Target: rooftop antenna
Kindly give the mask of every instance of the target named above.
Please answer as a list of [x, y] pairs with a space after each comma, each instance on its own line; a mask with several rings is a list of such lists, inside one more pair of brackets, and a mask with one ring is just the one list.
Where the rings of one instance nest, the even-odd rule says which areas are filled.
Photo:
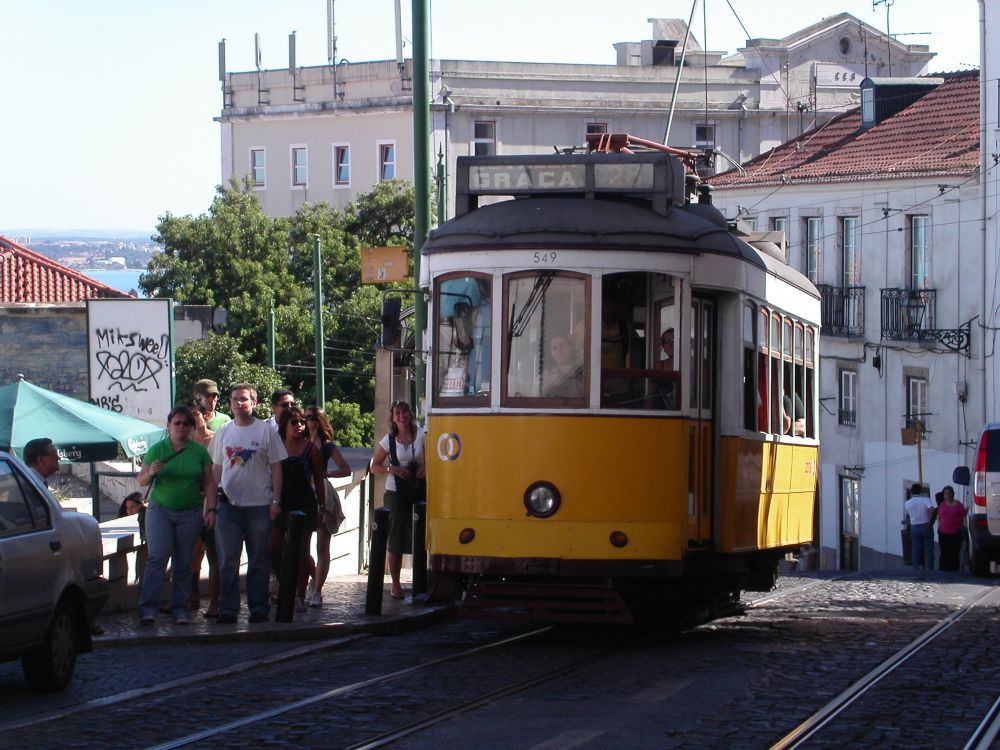
[[226, 41], [224, 37], [218, 44], [218, 74], [219, 80], [222, 85], [223, 93], [223, 107], [224, 109], [231, 105], [231, 89], [227, 86], [226, 63]]
[[255, 62], [257, 73], [258, 105], [269, 105], [269, 90], [263, 88], [262, 77], [262, 56], [260, 44], [260, 35], [256, 31], [254, 36], [255, 56]]
[[299, 78], [299, 70], [296, 64], [296, 38], [297, 32], [293, 31], [288, 38], [289, 71], [292, 77], [293, 89], [293, 100], [297, 102], [305, 102], [305, 85], [300, 85]]
[[335, 32], [335, 10], [334, 6], [335, 0], [327, 0], [327, 54], [328, 64], [331, 70], [333, 87], [334, 99], [343, 99], [343, 95], [338, 89], [337, 70], [338, 66], [337, 57], [337, 38]]
[[259, 32], [255, 32], [254, 38], [255, 56], [255, 63], [256, 69], [259, 73], [262, 68], [262, 56], [260, 44], [260, 37]]
[[896, 0], [872, 0], [873, 4], [873, 11], [875, 11], [879, 5], [885, 5], [886, 9], [886, 32], [888, 56], [888, 77], [892, 78], [891, 57], [891, 44], [893, 40], [890, 31], [890, 9]]
[[401, 0], [394, 0], [395, 12], [395, 30], [396, 52], [396, 58], [397, 64], [401, 69], [404, 65], [403, 50], [401, 8]]

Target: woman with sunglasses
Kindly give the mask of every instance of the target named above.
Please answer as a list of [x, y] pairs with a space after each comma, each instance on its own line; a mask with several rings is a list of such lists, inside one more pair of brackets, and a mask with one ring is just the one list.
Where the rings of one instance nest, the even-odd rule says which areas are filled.
[[395, 599], [404, 599], [400, 581], [402, 556], [411, 552], [412, 542], [412, 507], [415, 500], [419, 499], [419, 481], [425, 476], [424, 450], [424, 433], [419, 428], [409, 405], [402, 401], [394, 401], [390, 408], [390, 431], [376, 446], [371, 465], [372, 474], [388, 474], [383, 505], [391, 510], [388, 533], [387, 556], [392, 583], [390, 596]]
[[137, 478], [140, 486], [151, 486], [145, 520], [148, 558], [139, 597], [139, 611], [142, 624], [153, 624], [159, 609], [160, 591], [168, 559], [173, 561], [171, 611], [177, 624], [188, 624], [190, 620], [188, 604], [192, 581], [189, 571], [193, 549], [203, 526], [214, 527], [217, 497], [211, 459], [206, 449], [189, 437], [196, 421], [188, 406], [176, 406], [168, 414], [167, 437], [150, 448]]
[[312, 532], [316, 530], [319, 515], [325, 504], [324, 469], [320, 450], [310, 441], [305, 416], [301, 408], [291, 405], [283, 411], [278, 419], [278, 430], [288, 455], [282, 462], [281, 511], [272, 523], [270, 543], [272, 570], [276, 576], [280, 576], [288, 512], [299, 511], [305, 514], [296, 592], [296, 611], [306, 610], [305, 593], [309, 575], [309, 550]]
[[[328, 479], [352, 476], [352, 470], [333, 440], [333, 429], [323, 409], [315, 405], [308, 407], [305, 413], [310, 440], [320, 451], [325, 474]], [[333, 509], [336, 499], [336, 490], [328, 480], [326, 486], [326, 506], [320, 516], [317, 528], [317, 559], [314, 567], [312, 593], [309, 597], [309, 606], [319, 608], [322, 604], [322, 590], [329, 572], [330, 562], [330, 540], [339, 525]], [[336, 465], [336, 469], [329, 469], [331, 459]]]

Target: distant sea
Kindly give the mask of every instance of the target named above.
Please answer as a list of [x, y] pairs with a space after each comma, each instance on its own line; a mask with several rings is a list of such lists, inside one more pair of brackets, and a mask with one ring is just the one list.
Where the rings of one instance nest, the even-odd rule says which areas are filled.
[[139, 278], [144, 271], [140, 270], [91, 270], [81, 269], [82, 273], [115, 289], [128, 293], [134, 290], [140, 298], [145, 296], [139, 288]]

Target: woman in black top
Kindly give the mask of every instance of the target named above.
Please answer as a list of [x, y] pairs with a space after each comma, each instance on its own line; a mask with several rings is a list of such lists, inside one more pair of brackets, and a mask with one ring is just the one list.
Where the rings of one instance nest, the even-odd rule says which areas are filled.
[[308, 558], [312, 532], [317, 528], [317, 521], [325, 502], [324, 470], [321, 452], [310, 440], [303, 411], [296, 406], [284, 410], [279, 420], [279, 432], [289, 457], [282, 461], [282, 483], [281, 512], [273, 522], [270, 543], [272, 569], [276, 576], [280, 573], [284, 543], [287, 513], [298, 510], [305, 514], [296, 596], [296, 610], [303, 612], [306, 608], [305, 595], [309, 572]]

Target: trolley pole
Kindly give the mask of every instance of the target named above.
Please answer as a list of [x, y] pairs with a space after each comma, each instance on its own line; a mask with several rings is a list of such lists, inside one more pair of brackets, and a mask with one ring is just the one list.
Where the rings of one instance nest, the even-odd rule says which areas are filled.
[[323, 308], [321, 246], [320, 238], [317, 234], [314, 238], [313, 251], [314, 297], [315, 319], [314, 326], [316, 363], [315, 386], [315, 401], [320, 407], [325, 409], [325, 370], [324, 347]]
[[424, 351], [423, 334], [427, 324], [427, 307], [420, 289], [420, 253], [428, 231], [430, 215], [430, 167], [428, 50], [429, 24], [427, 0], [412, 0], [413, 78], [414, 177], [415, 211], [413, 254], [414, 286], [416, 293], [414, 350], [416, 366], [416, 406], [418, 415], [422, 415], [425, 390], [426, 362]]

